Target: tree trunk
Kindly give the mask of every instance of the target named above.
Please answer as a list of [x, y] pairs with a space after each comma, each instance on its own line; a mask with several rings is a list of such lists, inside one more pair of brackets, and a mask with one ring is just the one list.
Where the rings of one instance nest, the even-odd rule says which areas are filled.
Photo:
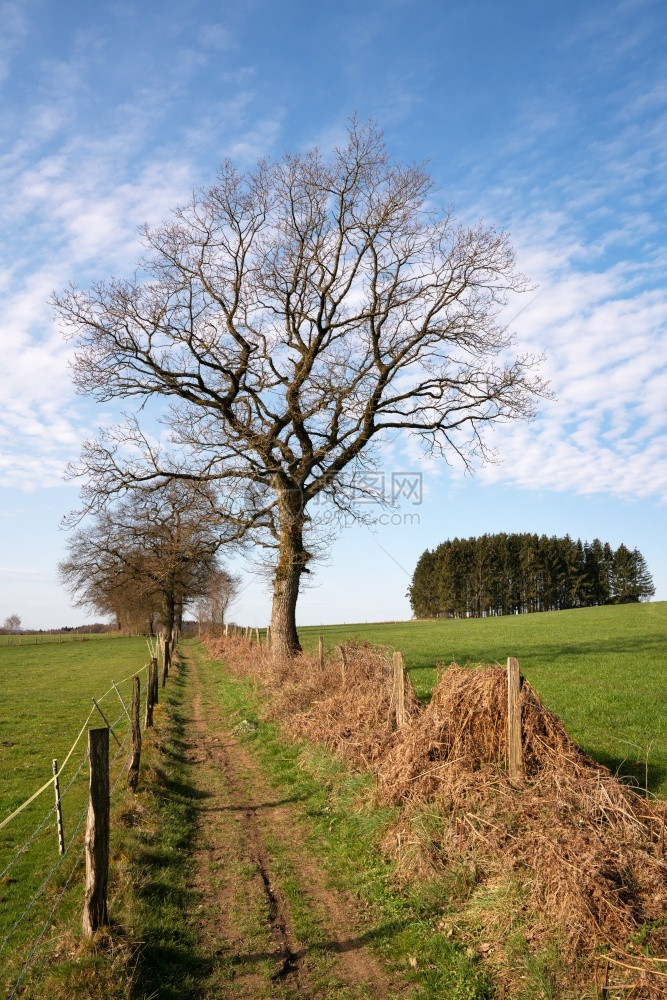
[[302, 572], [308, 572], [306, 565], [310, 558], [310, 554], [303, 546], [304, 513], [300, 493], [295, 490], [289, 490], [279, 497], [279, 512], [280, 534], [278, 557], [273, 584], [273, 596], [271, 626], [273, 656], [276, 661], [302, 651], [296, 626], [296, 608]]
[[167, 634], [170, 634], [175, 625], [175, 611], [176, 605], [175, 596], [173, 590], [168, 590], [165, 595], [165, 613], [164, 628]]

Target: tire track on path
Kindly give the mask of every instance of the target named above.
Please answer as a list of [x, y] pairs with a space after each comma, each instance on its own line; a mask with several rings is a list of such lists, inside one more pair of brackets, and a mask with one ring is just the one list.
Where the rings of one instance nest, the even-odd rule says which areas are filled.
[[[191, 725], [185, 752], [195, 771], [197, 784], [202, 790], [198, 807], [200, 836], [193, 856], [195, 865], [194, 884], [202, 898], [198, 931], [201, 942], [212, 959], [211, 988], [205, 996], [254, 999], [280, 997], [321, 1000], [340, 996], [356, 1000], [380, 1000], [407, 995], [404, 984], [395, 982], [381, 969], [355, 930], [356, 916], [351, 901], [328, 887], [326, 875], [303, 845], [304, 831], [289, 801], [274, 801], [277, 793], [266, 780], [255, 757], [224, 722], [203, 656], [193, 648], [186, 652]], [[299, 940], [290, 903], [282, 885], [284, 860], [278, 864], [266, 842], [280, 844], [280, 853], [287, 856], [300, 890], [300, 903], [322, 915], [321, 933], [316, 941]]]

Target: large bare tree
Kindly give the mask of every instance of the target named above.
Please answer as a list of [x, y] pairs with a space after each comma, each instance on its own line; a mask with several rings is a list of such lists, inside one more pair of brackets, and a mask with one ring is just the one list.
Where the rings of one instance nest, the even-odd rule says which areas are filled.
[[468, 464], [484, 452], [483, 430], [492, 421], [530, 417], [543, 386], [532, 358], [509, 356], [510, 337], [498, 319], [508, 294], [525, 288], [507, 235], [481, 224], [465, 226], [432, 206], [432, 181], [421, 167], [393, 162], [375, 125], [352, 122], [346, 144], [326, 158], [316, 149], [242, 172], [225, 162], [213, 187], [198, 192], [161, 227], [143, 230], [147, 253], [133, 279], [100, 282], [87, 291], [72, 289], [55, 299], [61, 316], [78, 345], [73, 377], [79, 389], [103, 402], [114, 398], [167, 399], [170, 441], [159, 446], [133, 418], [83, 448], [84, 504], [95, 506], [130, 485], [192, 477], [216, 488], [220, 510], [240, 536], [274, 546], [272, 629], [277, 656], [300, 649], [294, 615], [301, 580], [313, 553], [308, 547], [309, 503], [322, 494], [343, 507], [355, 497], [356, 474], [374, 440], [404, 432], [415, 434], [426, 448], [444, 456], [456, 452]]

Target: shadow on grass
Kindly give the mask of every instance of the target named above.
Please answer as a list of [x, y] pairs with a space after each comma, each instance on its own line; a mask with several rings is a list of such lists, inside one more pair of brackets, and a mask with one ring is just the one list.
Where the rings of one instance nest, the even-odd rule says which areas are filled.
[[[370, 945], [378, 943], [387, 943], [413, 925], [409, 920], [388, 922], [356, 936], [344, 940], [332, 939], [304, 945], [292, 954], [291, 959], [298, 961], [308, 955], [344, 954], [357, 951]], [[280, 962], [284, 961], [284, 955], [279, 948], [274, 950], [249, 953], [220, 952], [222, 960], [232, 967], [258, 965], [272, 960]]]
[[164, 701], [169, 710], [170, 729], [160, 751], [165, 770], [154, 768], [153, 791], [159, 819], [156, 832], [135, 853], [136, 876], [134, 894], [140, 904], [143, 918], [140, 930], [142, 941], [137, 960], [131, 997], [137, 1000], [152, 997], [168, 1000], [193, 1000], [202, 996], [214, 962], [199, 951], [196, 936], [187, 918], [197, 903], [198, 893], [189, 886], [190, 851], [196, 836], [201, 802], [211, 796], [196, 785], [196, 764], [186, 756], [191, 745], [184, 737], [188, 720], [182, 709], [188, 665], [182, 660], [179, 670], [172, 672]]
[[647, 780], [646, 765], [644, 760], [635, 760], [631, 758], [609, 753], [597, 748], [584, 747], [594, 759], [609, 769], [611, 773], [633, 788], [639, 794], [643, 794], [648, 786], [649, 793], [654, 793], [663, 788], [667, 780], [667, 766], [652, 762], [649, 754], [648, 775], [648, 783]]

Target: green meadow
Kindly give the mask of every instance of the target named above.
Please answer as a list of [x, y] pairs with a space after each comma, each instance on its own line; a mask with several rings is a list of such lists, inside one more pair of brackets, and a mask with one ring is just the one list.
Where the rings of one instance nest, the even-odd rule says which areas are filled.
[[[122, 743], [128, 731], [128, 721], [118, 693], [111, 687], [114, 680], [126, 705], [131, 699], [131, 676], [142, 669], [149, 656], [145, 638], [116, 638], [103, 640], [11, 645], [0, 646], [0, 823], [52, 776], [52, 760], [56, 758], [61, 768], [78, 735], [80, 739], [61, 775], [63, 821], [67, 854], [60, 860], [55, 822], [53, 787], [49, 787], [0, 831], [0, 964], [13, 973], [23, 957], [22, 944], [35, 941], [48, 914], [72, 876], [72, 892], [64, 897], [62, 911], [80, 904], [82, 879], [80, 865], [84, 815], [87, 801], [86, 728], [105, 725], [91, 701], [95, 697]], [[121, 753], [112, 772], [112, 781], [119, 775], [128, 753]], [[109, 749], [112, 760], [119, 749], [112, 738]]]
[[[15, 983], [34, 945], [49, 942], [50, 951], [57, 946], [52, 935], [79, 925], [82, 901], [82, 843], [88, 781], [85, 728], [104, 723], [90, 701], [96, 697], [122, 742], [129, 731], [122, 703], [111, 682], [116, 681], [125, 703], [129, 702], [132, 675], [142, 669], [149, 655], [145, 638], [108, 639], [0, 646], [0, 822], [50, 778], [52, 758], [62, 763], [79, 733], [81, 737], [62, 777], [66, 856], [59, 860], [51, 786], [0, 833], [0, 985]], [[435, 682], [437, 664], [493, 662], [504, 664], [508, 656], [518, 656], [522, 671], [547, 704], [563, 718], [573, 738], [601, 762], [645, 785], [654, 793], [667, 798], [667, 606], [667, 602], [477, 620], [418, 621], [301, 628], [300, 633], [305, 648], [315, 649], [320, 633], [331, 656], [337, 644], [357, 638], [402, 651], [419, 695], [426, 701]], [[121, 801], [127, 752], [111, 741], [115, 810]], [[57, 907], [57, 924], [49, 925], [49, 915]]]
[[299, 632], [305, 649], [314, 649], [321, 633], [327, 649], [356, 638], [402, 651], [413, 682], [421, 698], [427, 699], [435, 681], [436, 664], [494, 662], [505, 664], [508, 656], [518, 656], [522, 673], [537, 690], [546, 705], [563, 719], [571, 736], [591, 754], [614, 771], [631, 776], [644, 787], [648, 768], [648, 790], [667, 798], [667, 601], [482, 619], [430, 620], [300, 628]]

